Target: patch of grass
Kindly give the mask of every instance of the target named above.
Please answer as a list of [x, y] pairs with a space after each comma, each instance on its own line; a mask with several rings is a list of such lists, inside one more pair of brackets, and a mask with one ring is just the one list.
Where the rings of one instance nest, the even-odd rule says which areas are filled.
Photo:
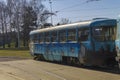
[[[8, 44], [5, 44], [5, 48], [16, 48], [15, 45], [16, 43], [15, 42], [11, 42], [10, 45], [12, 46], [8, 47]], [[20, 48], [28, 48], [28, 46], [23, 46], [23, 42], [21, 40], [20, 43]], [[3, 48], [3, 45], [0, 45], [0, 48]]]
[[17, 49], [13, 50], [0, 50], [0, 57], [13, 57], [26, 58], [32, 58], [31, 54], [30, 56], [29, 50], [22, 50]]

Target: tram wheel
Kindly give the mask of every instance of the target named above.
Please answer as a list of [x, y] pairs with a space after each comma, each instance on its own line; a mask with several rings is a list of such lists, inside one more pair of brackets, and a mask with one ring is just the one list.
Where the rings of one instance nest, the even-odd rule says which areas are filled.
[[35, 55], [33, 59], [35, 60], [38, 60], [38, 57], [36, 56]]

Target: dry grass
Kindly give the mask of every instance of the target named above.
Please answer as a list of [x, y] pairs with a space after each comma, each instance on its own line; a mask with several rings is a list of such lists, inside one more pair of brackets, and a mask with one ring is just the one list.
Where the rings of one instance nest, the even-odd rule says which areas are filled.
[[14, 49], [16, 50], [0, 50], [0, 57], [14, 57], [27, 58], [32, 58], [32, 57], [29, 52], [29, 50], [20, 50]]

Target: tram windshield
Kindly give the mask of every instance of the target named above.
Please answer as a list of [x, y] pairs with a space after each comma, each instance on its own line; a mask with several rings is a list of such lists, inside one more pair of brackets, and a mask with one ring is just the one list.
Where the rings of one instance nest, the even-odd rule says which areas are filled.
[[110, 26], [104, 26], [100, 27], [97, 27], [93, 28], [92, 32], [93, 34], [94, 39], [98, 41], [106, 41], [115, 40], [116, 38], [116, 27]]

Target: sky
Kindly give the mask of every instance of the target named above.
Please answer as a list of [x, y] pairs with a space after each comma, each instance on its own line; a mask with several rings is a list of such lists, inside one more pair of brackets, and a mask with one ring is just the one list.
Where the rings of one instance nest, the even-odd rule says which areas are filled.
[[[52, 17], [53, 21], [53, 24], [56, 24], [61, 21], [62, 17], [63, 18], [69, 19], [72, 22], [84, 21], [85, 20], [90, 20], [94, 18], [112, 18], [116, 19], [120, 13], [120, 0], [51, 0], [52, 2], [52, 12], [56, 14], [57, 15], [53, 15]], [[50, 4], [49, 5], [49, 0], [44, 1], [43, 3], [47, 9], [51, 11]], [[49, 18], [48, 22], [51, 22], [51, 19]], [[90, 1], [91, 2], [86, 2], [86, 1]], [[57, 14], [56, 12], [57, 10]]]

